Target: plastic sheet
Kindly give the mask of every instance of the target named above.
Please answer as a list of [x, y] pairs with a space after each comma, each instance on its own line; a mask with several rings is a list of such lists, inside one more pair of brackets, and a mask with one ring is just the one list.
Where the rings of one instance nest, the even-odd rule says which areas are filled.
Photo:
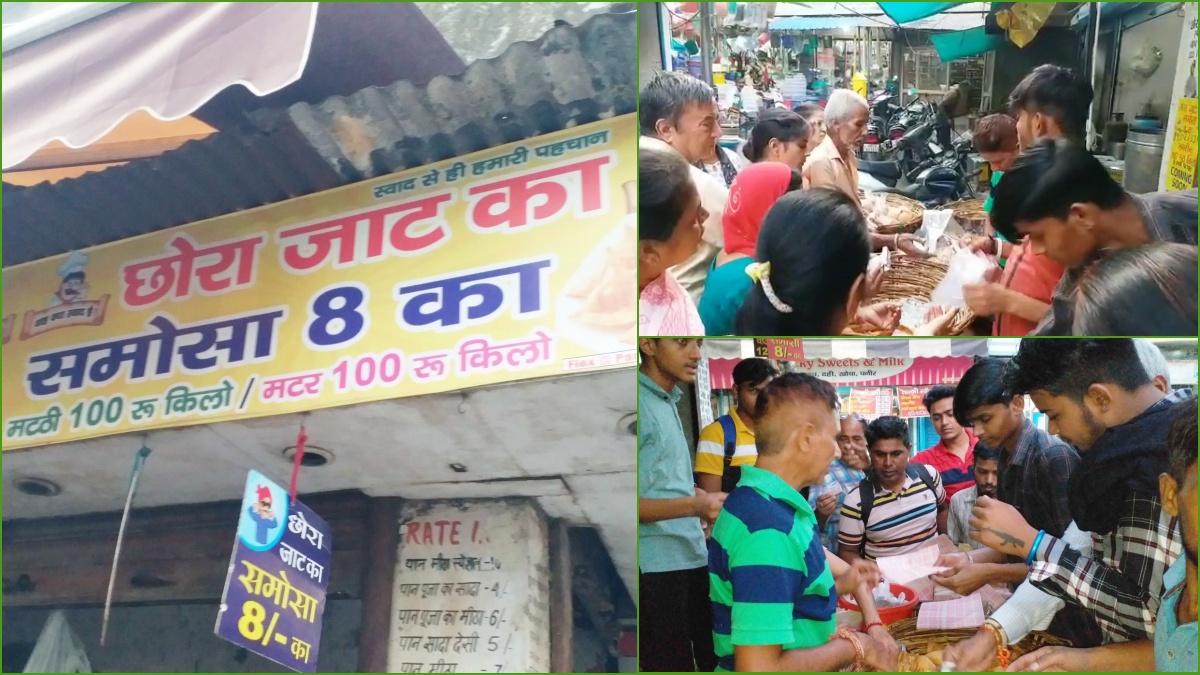
[[934, 304], [964, 309], [968, 308], [964, 299], [963, 286], [983, 282], [992, 266], [991, 260], [982, 254], [974, 253], [967, 249], [960, 249], [950, 258], [947, 274], [931, 293], [930, 300]]
[[24, 669], [24, 673], [88, 673], [93, 672], [82, 642], [70, 627], [67, 621], [66, 614], [63, 610], [54, 610], [50, 615], [43, 629]]

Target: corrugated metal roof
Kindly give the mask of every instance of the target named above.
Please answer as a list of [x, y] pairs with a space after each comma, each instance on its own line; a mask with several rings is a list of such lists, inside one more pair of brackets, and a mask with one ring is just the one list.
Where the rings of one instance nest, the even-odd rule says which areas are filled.
[[332, 97], [318, 104], [296, 104], [287, 109], [252, 112], [253, 128], [220, 132], [154, 158], [139, 160], [73, 179], [25, 188], [3, 185], [3, 265], [8, 266], [281, 201], [637, 110], [635, 14], [597, 15], [578, 27], [560, 25], [533, 42], [515, 43], [497, 58], [473, 62], [461, 76], [436, 78], [420, 89], [408, 82], [364, 89], [345, 97]]

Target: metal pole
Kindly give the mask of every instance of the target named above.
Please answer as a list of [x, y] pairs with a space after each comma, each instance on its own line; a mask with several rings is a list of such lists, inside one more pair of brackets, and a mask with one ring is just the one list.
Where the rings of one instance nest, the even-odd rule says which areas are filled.
[[132, 503], [138, 484], [142, 467], [146, 459], [151, 452], [149, 448], [143, 446], [136, 455], [132, 472], [130, 484], [119, 529], [111, 573], [106, 595], [106, 599], [102, 621], [102, 630], [99, 643], [102, 647], [106, 645], [107, 629], [111, 612], [111, 607], [118, 567], [119, 558], [122, 550], [123, 541]]
[[713, 60], [712, 45], [713, 39], [711, 25], [713, 10], [711, 2], [700, 2], [698, 16], [700, 27], [700, 51], [702, 62], [702, 76], [708, 85], [713, 85]]

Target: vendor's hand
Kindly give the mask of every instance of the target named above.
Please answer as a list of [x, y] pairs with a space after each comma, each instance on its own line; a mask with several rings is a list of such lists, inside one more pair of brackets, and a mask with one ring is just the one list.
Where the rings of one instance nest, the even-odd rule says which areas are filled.
[[941, 553], [935, 563], [935, 566], [948, 568], [957, 572], [970, 563], [966, 552], [954, 552], [952, 553]]
[[943, 663], [948, 662], [955, 664], [955, 672], [980, 672], [989, 671], [996, 666], [996, 643], [990, 632], [978, 632], [971, 637], [963, 641], [947, 646], [943, 652]]
[[968, 284], [962, 287], [964, 300], [967, 306], [976, 314], [982, 316], [994, 316], [1008, 311], [1009, 301], [1009, 291], [998, 283], [986, 283]]
[[953, 310], [948, 311], [947, 308], [939, 306], [933, 306], [926, 315], [926, 323], [914, 329], [913, 336], [941, 336], [948, 335], [956, 314]]
[[822, 519], [826, 518], [833, 513], [837, 506], [838, 495], [833, 493], [827, 493], [819, 496], [816, 501], [817, 513]]
[[716, 520], [722, 508], [728, 493], [721, 492], [709, 493], [699, 488], [696, 488], [693, 503], [693, 511], [694, 515], [702, 520], [711, 523]]
[[921, 259], [929, 257], [931, 255], [923, 249], [925, 241], [912, 234], [900, 234], [896, 241], [897, 247], [906, 254], [913, 257]]
[[897, 662], [900, 652], [900, 646], [886, 628], [881, 625], [874, 625], [868, 631], [868, 635], [878, 643], [887, 658]]
[[894, 331], [899, 325], [901, 310], [898, 302], [882, 302], [871, 305], [859, 307], [856, 318], [859, 322], [875, 326], [886, 331]]
[[1007, 667], [1007, 672], [1055, 672], [1078, 671], [1090, 671], [1085, 656], [1087, 650], [1055, 646], [1049, 646], [1038, 649], [1015, 660]]
[[1038, 531], [1030, 526], [1015, 507], [996, 499], [980, 495], [968, 521], [971, 539], [1000, 553], [1013, 555], [1023, 559], [1027, 557]]
[[860, 558], [855, 558], [850, 565], [850, 569], [856, 574], [860, 584], [865, 584], [869, 589], [878, 586], [881, 580], [881, 574], [877, 565], [874, 561]]
[[982, 253], [990, 255], [994, 254], [994, 239], [990, 237], [979, 235], [969, 234], [963, 236], [959, 242], [960, 246], [973, 252]]
[[[884, 672], [896, 672], [898, 668], [898, 648], [893, 649], [871, 635], [859, 632], [857, 636], [864, 650], [865, 659], [865, 665], [875, 671]], [[892, 639], [892, 645], [896, 644]]]
[[968, 564], [959, 569], [952, 569], [936, 573], [929, 577], [940, 585], [963, 596], [969, 595], [989, 582], [981, 565], [973, 564]]
[[877, 295], [881, 289], [884, 278], [885, 268], [884, 255], [873, 255], [870, 260], [867, 269], [866, 278], [865, 297], [869, 299]]

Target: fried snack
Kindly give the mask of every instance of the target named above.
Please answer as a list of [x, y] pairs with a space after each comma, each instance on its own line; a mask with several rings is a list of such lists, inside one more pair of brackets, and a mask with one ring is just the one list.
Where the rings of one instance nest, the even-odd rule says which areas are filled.
[[929, 657], [906, 652], [902, 652], [899, 656], [898, 661], [898, 672], [934, 672], [938, 669]]
[[636, 344], [637, 234], [637, 214], [630, 211], [616, 226], [588, 255], [564, 287], [563, 298], [569, 301], [562, 307], [564, 318], [583, 329], [601, 334], [627, 345]]
[[889, 193], [873, 193], [862, 198], [862, 210], [871, 230], [880, 234], [910, 233], [916, 231], [922, 223], [924, 208], [921, 203], [900, 195]]

